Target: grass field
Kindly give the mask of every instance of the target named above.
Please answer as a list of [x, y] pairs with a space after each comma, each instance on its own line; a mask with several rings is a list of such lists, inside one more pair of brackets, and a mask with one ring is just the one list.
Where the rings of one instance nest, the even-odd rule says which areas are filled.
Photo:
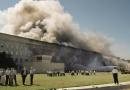
[[[26, 80], [26, 82], [27, 86], [23, 86], [22, 83], [21, 77], [22, 76], [18, 75], [17, 79], [19, 86], [15, 86], [11, 87], [9, 86], [0, 86], [0, 90], [46, 90], [50, 88], [63, 88], [67, 87], [82, 86], [93, 85], [102, 84], [113, 83], [113, 81], [111, 73], [97, 73], [96, 75], [86, 76], [79, 75], [77, 76], [72, 76], [68, 74], [66, 76], [56, 77], [49, 77], [44, 74], [38, 74], [34, 76], [34, 84], [33, 86], [29, 86], [30, 83], [29, 78], [29, 74]], [[129, 81], [130, 79], [130, 75], [128, 74], [122, 74], [124, 75], [119, 74], [119, 82]]]

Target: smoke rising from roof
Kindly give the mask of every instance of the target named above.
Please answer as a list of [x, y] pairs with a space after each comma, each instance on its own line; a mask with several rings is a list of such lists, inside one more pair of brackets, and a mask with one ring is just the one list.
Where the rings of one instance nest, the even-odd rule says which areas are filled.
[[73, 18], [69, 13], [65, 12], [63, 6], [62, 7], [58, 0], [53, 0], [36, 1], [32, 0], [22, 0], [13, 7], [9, 8], [6, 10], [1, 12], [5, 17], [5, 21], [3, 22], [4, 24], [2, 29], [1, 32], [5, 33], [19, 36], [34, 39], [44, 41], [52, 43], [55, 43], [68, 45], [84, 49], [98, 52], [109, 55], [112, 54], [110, 50], [111, 43], [110, 42], [108, 38], [102, 35], [96, 33], [90, 32], [80, 32], [80, 29], [78, 24], [73, 21]]

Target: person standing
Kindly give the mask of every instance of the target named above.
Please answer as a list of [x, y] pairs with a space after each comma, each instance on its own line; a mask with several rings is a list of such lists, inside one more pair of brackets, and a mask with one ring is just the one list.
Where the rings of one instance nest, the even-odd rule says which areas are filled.
[[25, 85], [25, 81], [27, 76], [27, 70], [25, 66], [21, 72], [22, 80], [23, 85]]
[[2, 85], [6, 85], [6, 76], [4, 68], [2, 71], [1, 82]]
[[0, 68], [0, 85], [1, 83], [1, 79], [3, 72], [2, 68], [1, 70]]
[[13, 74], [16, 87], [18, 84], [17, 83], [17, 79], [16, 74], [17, 76], [17, 72], [13, 67]]
[[93, 74], [96, 75], [96, 70], [93, 70]]
[[117, 67], [114, 67], [112, 71], [114, 82], [115, 84], [119, 84], [118, 77], [118, 72]]
[[6, 84], [4, 85], [9, 85], [9, 81], [10, 69], [8, 67], [5, 72], [6, 78]]
[[35, 70], [31, 67], [30, 70], [30, 85], [33, 85], [33, 79]]
[[11, 68], [9, 78], [9, 85], [12, 86], [13, 86], [13, 78], [14, 80], [13, 68]]

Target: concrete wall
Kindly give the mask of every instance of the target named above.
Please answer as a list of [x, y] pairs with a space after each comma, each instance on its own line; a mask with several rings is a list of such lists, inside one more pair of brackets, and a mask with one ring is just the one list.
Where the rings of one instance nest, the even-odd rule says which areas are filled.
[[[33, 56], [38, 55], [48, 55], [52, 56], [52, 62], [63, 63], [65, 64], [65, 70], [80, 69], [91, 69], [102, 66], [113, 65], [112, 62], [106, 59], [104, 59], [100, 53], [93, 52], [84, 50], [71, 47], [63, 46], [64, 45], [53, 44], [45, 42], [43, 42], [35, 40], [24, 38], [19, 37], [5, 34], [0, 34], [0, 52], [5, 52], [11, 54], [14, 60], [18, 66], [19, 67], [26, 63], [31, 62]], [[53, 66], [56, 68], [54, 64]], [[42, 65], [41, 66], [42, 68]], [[60, 68], [60, 65], [59, 66]]]
[[31, 66], [36, 69], [36, 73], [46, 73], [48, 71], [64, 71], [64, 64], [62, 63], [54, 63], [50, 62], [52, 63], [48, 62], [33, 62], [32, 61]]
[[[42, 60], [38, 61], [40, 60], [37, 60], [34, 56], [34, 60], [33, 58], [32, 62], [27, 62], [26, 61], [25, 66], [28, 66], [28, 69], [30, 67], [34, 67], [32, 68], [36, 69], [36, 73], [46, 73], [48, 71], [64, 71], [64, 63], [55, 63], [50, 60], [52, 59], [51, 56], [44, 55], [40, 57], [42, 57]], [[39, 56], [39, 55], [38, 54], [38, 56]]]

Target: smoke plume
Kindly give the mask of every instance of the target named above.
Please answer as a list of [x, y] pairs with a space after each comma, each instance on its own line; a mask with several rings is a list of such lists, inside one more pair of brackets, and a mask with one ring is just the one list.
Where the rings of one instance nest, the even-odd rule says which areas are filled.
[[[88, 32], [80, 32], [80, 28], [79, 28], [78, 24], [73, 21], [73, 17], [68, 13], [64, 11], [64, 9], [59, 2], [60, 1], [54, 0], [44, 0], [40, 1], [28, 0], [22, 0], [13, 7], [6, 9], [8, 10], [0, 11], [0, 15], [4, 16], [4, 21], [3, 19], [0, 23], [1, 28], [0, 32], [23, 37], [39, 40], [48, 42], [53, 43], [63, 44], [75, 47], [98, 52], [109, 55], [111, 54], [110, 47], [111, 44], [110, 43], [108, 38], [102, 35], [96, 33]], [[0, 17], [1, 20], [1, 16]]]

